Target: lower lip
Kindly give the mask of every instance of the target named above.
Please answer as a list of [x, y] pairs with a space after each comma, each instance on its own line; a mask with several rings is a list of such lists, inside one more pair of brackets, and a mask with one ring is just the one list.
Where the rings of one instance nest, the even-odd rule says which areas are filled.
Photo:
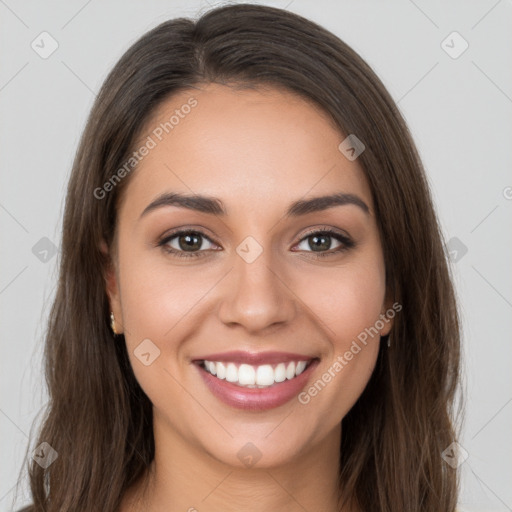
[[311, 374], [318, 364], [318, 360], [313, 360], [305, 370], [298, 376], [290, 380], [286, 380], [281, 383], [277, 383], [267, 388], [246, 388], [229, 382], [224, 379], [219, 379], [208, 372], [200, 366], [196, 365], [201, 376], [212, 393], [219, 399], [227, 405], [240, 409], [254, 411], [260, 411], [267, 410], [278, 407], [288, 402], [298, 395], [305, 386]]

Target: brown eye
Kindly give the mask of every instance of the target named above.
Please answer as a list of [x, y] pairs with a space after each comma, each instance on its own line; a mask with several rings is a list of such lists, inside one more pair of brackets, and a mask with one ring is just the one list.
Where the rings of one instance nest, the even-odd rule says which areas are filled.
[[332, 242], [333, 238], [329, 235], [325, 234], [318, 235], [311, 235], [306, 238], [310, 248], [315, 252], [318, 251], [327, 250], [331, 249]]
[[[355, 246], [355, 243], [347, 236], [331, 230], [322, 230], [308, 233], [297, 246], [303, 245], [302, 251], [317, 253], [316, 256], [327, 256], [337, 254], [347, 250]], [[333, 242], [339, 244], [332, 248]]]
[[204, 247], [206, 241], [208, 243], [213, 245], [211, 241], [202, 233], [197, 231], [183, 230], [165, 237], [158, 245], [163, 247], [166, 251], [179, 257], [194, 257], [201, 256], [201, 253], [212, 247]]
[[180, 250], [189, 251], [199, 250], [202, 245], [202, 239], [200, 234], [194, 233], [189, 233], [187, 234], [181, 234], [176, 237], [178, 244]]

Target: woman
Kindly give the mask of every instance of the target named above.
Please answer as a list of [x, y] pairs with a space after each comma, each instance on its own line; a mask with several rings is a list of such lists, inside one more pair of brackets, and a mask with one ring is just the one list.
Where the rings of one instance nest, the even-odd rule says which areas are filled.
[[457, 438], [453, 406], [459, 378], [459, 320], [442, 239], [422, 165], [404, 121], [387, 91], [365, 62], [337, 37], [310, 21], [280, 9], [254, 5], [232, 5], [211, 10], [195, 22], [182, 18], [165, 22], [142, 37], [123, 56], [103, 84], [84, 131], [69, 184], [64, 215], [60, 279], [47, 333], [46, 368], [50, 401], [29, 468], [34, 511], [238, 510], [379, 511], [454, 511], [457, 500], [457, 472], [441, 456]]

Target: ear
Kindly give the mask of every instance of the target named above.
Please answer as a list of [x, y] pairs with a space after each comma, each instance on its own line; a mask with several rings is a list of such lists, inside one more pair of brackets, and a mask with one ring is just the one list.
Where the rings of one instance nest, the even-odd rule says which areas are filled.
[[104, 257], [105, 263], [103, 269], [103, 273], [105, 281], [105, 289], [109, 299], [110, 309], [114, 314], [115, 319], [116, 331], [121, 334], [123, 331], [124, 322], [123, 321], [120, 297], [119, 281], [116, 271], [114, 259], [112, 256], [104, 239], [102, 239], [100, 243], [100, 250]]
[[393, 326], [395, 314], [403, 308], [398, 302], [394, 301], [389, 292], [387, 292], [386, 297], [381, 310], [381, 314], [379, 318], [384, 325], [380, 331], [380, 336], [385, 336], [389, 334]]

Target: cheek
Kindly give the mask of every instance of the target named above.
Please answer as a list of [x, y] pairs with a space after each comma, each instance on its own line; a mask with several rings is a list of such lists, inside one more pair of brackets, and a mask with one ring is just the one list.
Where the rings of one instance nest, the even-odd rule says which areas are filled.
[[161, 340], [175, 324], [186, 315], [188, 310], [204, 295], [200, 279], [194, 279], [194, 272], [186, 272], [183, 268], [166, 265], [164, 259], [148, 258], [142, 253], [133, 252], [125, 256], [121, 270], [122, 302], [123, 316], [125, 320], [125, 326], [133, 342], [147, 337]]
[[317, 374], [317, 379], [302, 397], [301, 403], [323, 410], [326, 426], [332, 426], [338, 423], [356, 402], [366, 386], [375, 366], [380, 346], [380, 335], [374, 327], [379, 320], [385, 295], [385, 282], [383, 266], [378, 258], [361, 259], [355, 264], [330, 270], [328, 274], [318, 273], [315, 277], [315, 286], [305, 286], [301, 296], [307, 298], [306, 303], [315, 314], [329, 343]]
[[317, 272], [314, 278], [305, 280], [302, 284], [303, 289], [299, 295], [314, 312], [324, 327], [326, 336], [331, 340], [335, 352], [344, 351], [354, 338], [376, 323], [382, 310], [385, 294], [385, 282], [383, 266], [378, 258], [369, 258], [360, 260], [349, 265], [332, 268], [324, 272]]
[[[179, 369], [180, 344], [171, 341], [187, 334], [181, 330], [187, 327], [189, 318], [193, 316], [195, 306], [205, 291], [198, 288], [200, 280], [194, 281], [192, 272], [188, 274], [192, 279], [184, 279], [184, 269], [170, 267], [159, 261], [155, 262], [141, 253], [125, 251], [120, 273], [122, 296], [122, 308], [125, 331], [125, 339], [130, 360], [136, 379], [153, 403], [165, 406], [168, 395], [177, 396], [182, 391], [174, 378], [182, 379]], [[148, 366], [141, 355], [150, 352]]]

